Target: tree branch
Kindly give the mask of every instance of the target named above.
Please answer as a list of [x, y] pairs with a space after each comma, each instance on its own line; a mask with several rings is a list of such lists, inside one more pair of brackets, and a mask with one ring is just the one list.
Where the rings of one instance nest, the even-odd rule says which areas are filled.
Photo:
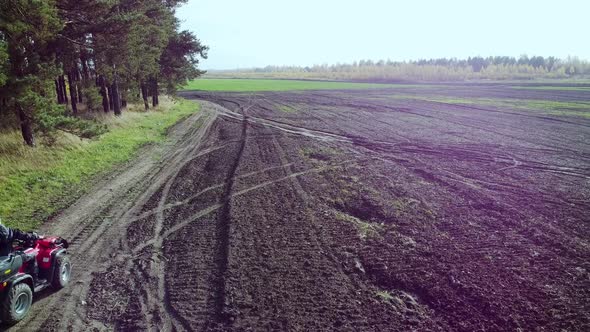
[[78, 45], [90, 48], [92, 46], [90, 45], [86, 44], [82, 42], [77, 41], [65, 36], [62, 34], [58, 34], [58, 37], [65, 39], [70, 42]]

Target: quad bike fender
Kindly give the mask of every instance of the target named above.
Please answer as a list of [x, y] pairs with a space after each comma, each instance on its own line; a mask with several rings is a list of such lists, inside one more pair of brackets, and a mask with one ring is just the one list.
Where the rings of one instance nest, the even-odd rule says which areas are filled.
[[53, 280], [53, 279], [55, 272], [57, 258], [63, 255], [67, 254], [67, 250], [64, 248], [60, 248], [51, 252], [51, 266], [48, 280], [50, 284]]
[[14, 286], [23, 282], [27, 283], [31, 289], [31, 291], [34, 291], [34, 287], [33, 280], [32, 276], [28, 274], [19, 273], [2, 282], [0, 285], [1, 292], [0, 296], [0, 300], [4, 300], [6, 296], [9, 292], [8, 291]]

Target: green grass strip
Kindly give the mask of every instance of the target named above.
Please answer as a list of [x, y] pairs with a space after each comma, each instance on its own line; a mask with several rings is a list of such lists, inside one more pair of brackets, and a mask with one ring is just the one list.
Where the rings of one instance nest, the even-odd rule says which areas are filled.
[[590, 102], [563, 102], [550, 100], [520, 99], [483, 98], [470, 98], [466, 99], [442, 96], [425, 96], [397, 94], [389, 97], [393, 99], [400, 99], [419, 100], [452, 104], [492, 106], [499, 108], [514, 109], [533, 112], [540, 114], [563, 116], [573, 116], [577, 117], [590, 118]]
[[341, 82], [319, 81], [287, 80], [259, 79], [198, 79], [189, 82], [182, 90], [222, 91], [235, 92], [281, 91], [318, 90], [360, 89], [398, 88], [401, 87], [413, 87], [413, 85], [387, 84]]
[[575, 91], [590, 92], [590, 87], [586, 86], [514, 86], [513, 89], [530, 90], [554, 91]]
[[[92, 179], [111, 171], [117, 166], [133, 158], [141, 147], [147, 144], [164, 142], [167, 129], [183, 118], [199, 110], [199, 104], [180, 99], [170, 109], [140, 113], [126, 111], [120, 119], [112, 119], [113, 127], [109, 132], [94, 140], [67, 148], [56, 148], [38, 147], [39, 151], [33, 151], [25, 157], [0, 155], [0, 168], [11, 170], [0, 172], [0, 215], [6, 225], [23, 229], [34, 229], [50, 216], [71, 203], [91, 187]], [[41, 166], [29, 162], [37, 154], [45, 159], [40, 162]]]

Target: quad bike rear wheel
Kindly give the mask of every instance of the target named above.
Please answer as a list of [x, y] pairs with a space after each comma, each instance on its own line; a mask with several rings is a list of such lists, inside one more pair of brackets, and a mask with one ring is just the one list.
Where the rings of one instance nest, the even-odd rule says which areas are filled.
[[2, 303], [0, 308], [1, 310], [0, 314], [2, 322], [9, 325], [13, 325], [20, 321], [27, 315], [31, 308], [33, 297], [32, 291], [29, 285], [24, 282], [12, 286]]
[[70, 280], [71, 274], [71, 265], [70, 261], [69, 256], [63, 254], [58, 256], [55, 263], [55, 268], [52, 283], [53, 288], [58, 289], [64, 288]]

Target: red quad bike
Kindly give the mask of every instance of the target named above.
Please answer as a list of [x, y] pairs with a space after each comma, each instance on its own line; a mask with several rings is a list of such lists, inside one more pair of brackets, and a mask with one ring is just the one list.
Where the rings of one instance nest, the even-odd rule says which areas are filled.
[[20, 241], [15, 242], [14, 251], [4, 260], [0, 261], [0, 319], [3, 324], [13, 325], [23, 319], [29, 312], [32, 304], [33, 295], [49, 287], [60, 289], [66, 286], [70, 280], [71, 270], [70, 258], [67, 253], [68, 242], [62, 238], [49, 236], [28, 243]]

